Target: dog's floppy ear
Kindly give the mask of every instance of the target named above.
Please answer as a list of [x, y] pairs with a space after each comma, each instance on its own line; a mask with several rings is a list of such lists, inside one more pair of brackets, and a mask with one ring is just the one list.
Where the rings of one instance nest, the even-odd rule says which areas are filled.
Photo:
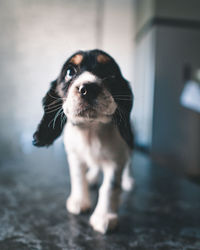
[[134, 136], [132, 131], [130, 119], [130, 115], [133, 103], [133, 95], [130, 87], [128, 81], [127, 81], [121, 76], [120, 76], [115, 83], [115, 87], [113, 87], [112, 94], [114, 99], [117, 104], [117, 108], [113, 117], [116, 124], [122, 137], [126, 142], [131, 149], [133, 149], [134, 145]]
[[54, 140], [58, 137], [59, 137], [62, 132], [64, 124], [66, 123], [66, 117], [63, 113], [62, 106], [62, 99], [58, 94], [56, 90], [56, 89], [58, 85], [57, 80], [56, 80], [51, 83], [49, 91], [48, 91], [43, 99], [43, 103], [44, 113], [42, 118], [38, 126], [36, 131], [33, 136], [33, 145], [36, 146], [40, 147], [44, 146], [48, 146], [53, 143]]

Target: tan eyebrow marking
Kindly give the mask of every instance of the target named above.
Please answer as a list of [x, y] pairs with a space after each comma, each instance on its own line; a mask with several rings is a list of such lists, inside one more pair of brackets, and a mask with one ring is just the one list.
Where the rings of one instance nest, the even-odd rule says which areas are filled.
[[81, 63], [83, 59], [83, 55], [79, 54], [76, 54], [75, 56], [71, 58], [70, 63], [76, 64], [77, 65]]
[[107, 55], [106, 55], [100, 54], [97, 56], [97, 61], [100, 63], [106, 63], [111, 60], [110, 59]]

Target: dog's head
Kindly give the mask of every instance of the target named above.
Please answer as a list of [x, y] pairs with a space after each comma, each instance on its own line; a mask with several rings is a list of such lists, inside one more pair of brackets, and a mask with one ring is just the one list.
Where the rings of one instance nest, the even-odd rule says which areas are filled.
[[72, 55], [65, 63], [58, 78], [52, 82], [49, 90], [43, 99], [44, 115], [34, 135], [34, 139], [33, 144], [36, 146], [48, 146], [61, 134], [64, 124], [68, 121], [77, 126], [84, 125], [88, 125], [94, 123], [106, 123], [115, 122], [121, 135], [130, 147], [131, 149], [133, 146], [133, 137], [130, 125], [130, 115], [133, 99], [131, 90], [127, 81], [122, 76], [119, 68], [114, 59], [104, 52], [99, 50], [93, 50], [89, 51], [80, 51]]

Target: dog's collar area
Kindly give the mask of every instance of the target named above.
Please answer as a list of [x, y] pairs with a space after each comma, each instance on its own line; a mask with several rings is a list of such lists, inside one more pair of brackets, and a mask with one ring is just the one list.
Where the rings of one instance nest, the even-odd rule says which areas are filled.
[[111, 126], [115, 125], [112, 119], [112, 116], [108, 116], [109, 119], [110, 117], [110, 121], [106, 123], [98, 121], [95, 119], [93, 119], [89, 120], [89, 119], [86, 121], [77, 121], [77, 122], [69, 120], [68, 123], [69, 121], [71, 125], [74, 126], [84, 129], [90, 129], [92, 127], [96, 127]]

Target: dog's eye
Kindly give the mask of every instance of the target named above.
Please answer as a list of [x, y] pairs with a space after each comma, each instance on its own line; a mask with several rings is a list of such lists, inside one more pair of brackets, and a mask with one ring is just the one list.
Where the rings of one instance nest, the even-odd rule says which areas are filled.
[[66, 73], [65, 80], [68, 81], [73, 78], [73, 77], [76, 73], [76, 69], [74, 67], [70, 66], [69, 66]]

